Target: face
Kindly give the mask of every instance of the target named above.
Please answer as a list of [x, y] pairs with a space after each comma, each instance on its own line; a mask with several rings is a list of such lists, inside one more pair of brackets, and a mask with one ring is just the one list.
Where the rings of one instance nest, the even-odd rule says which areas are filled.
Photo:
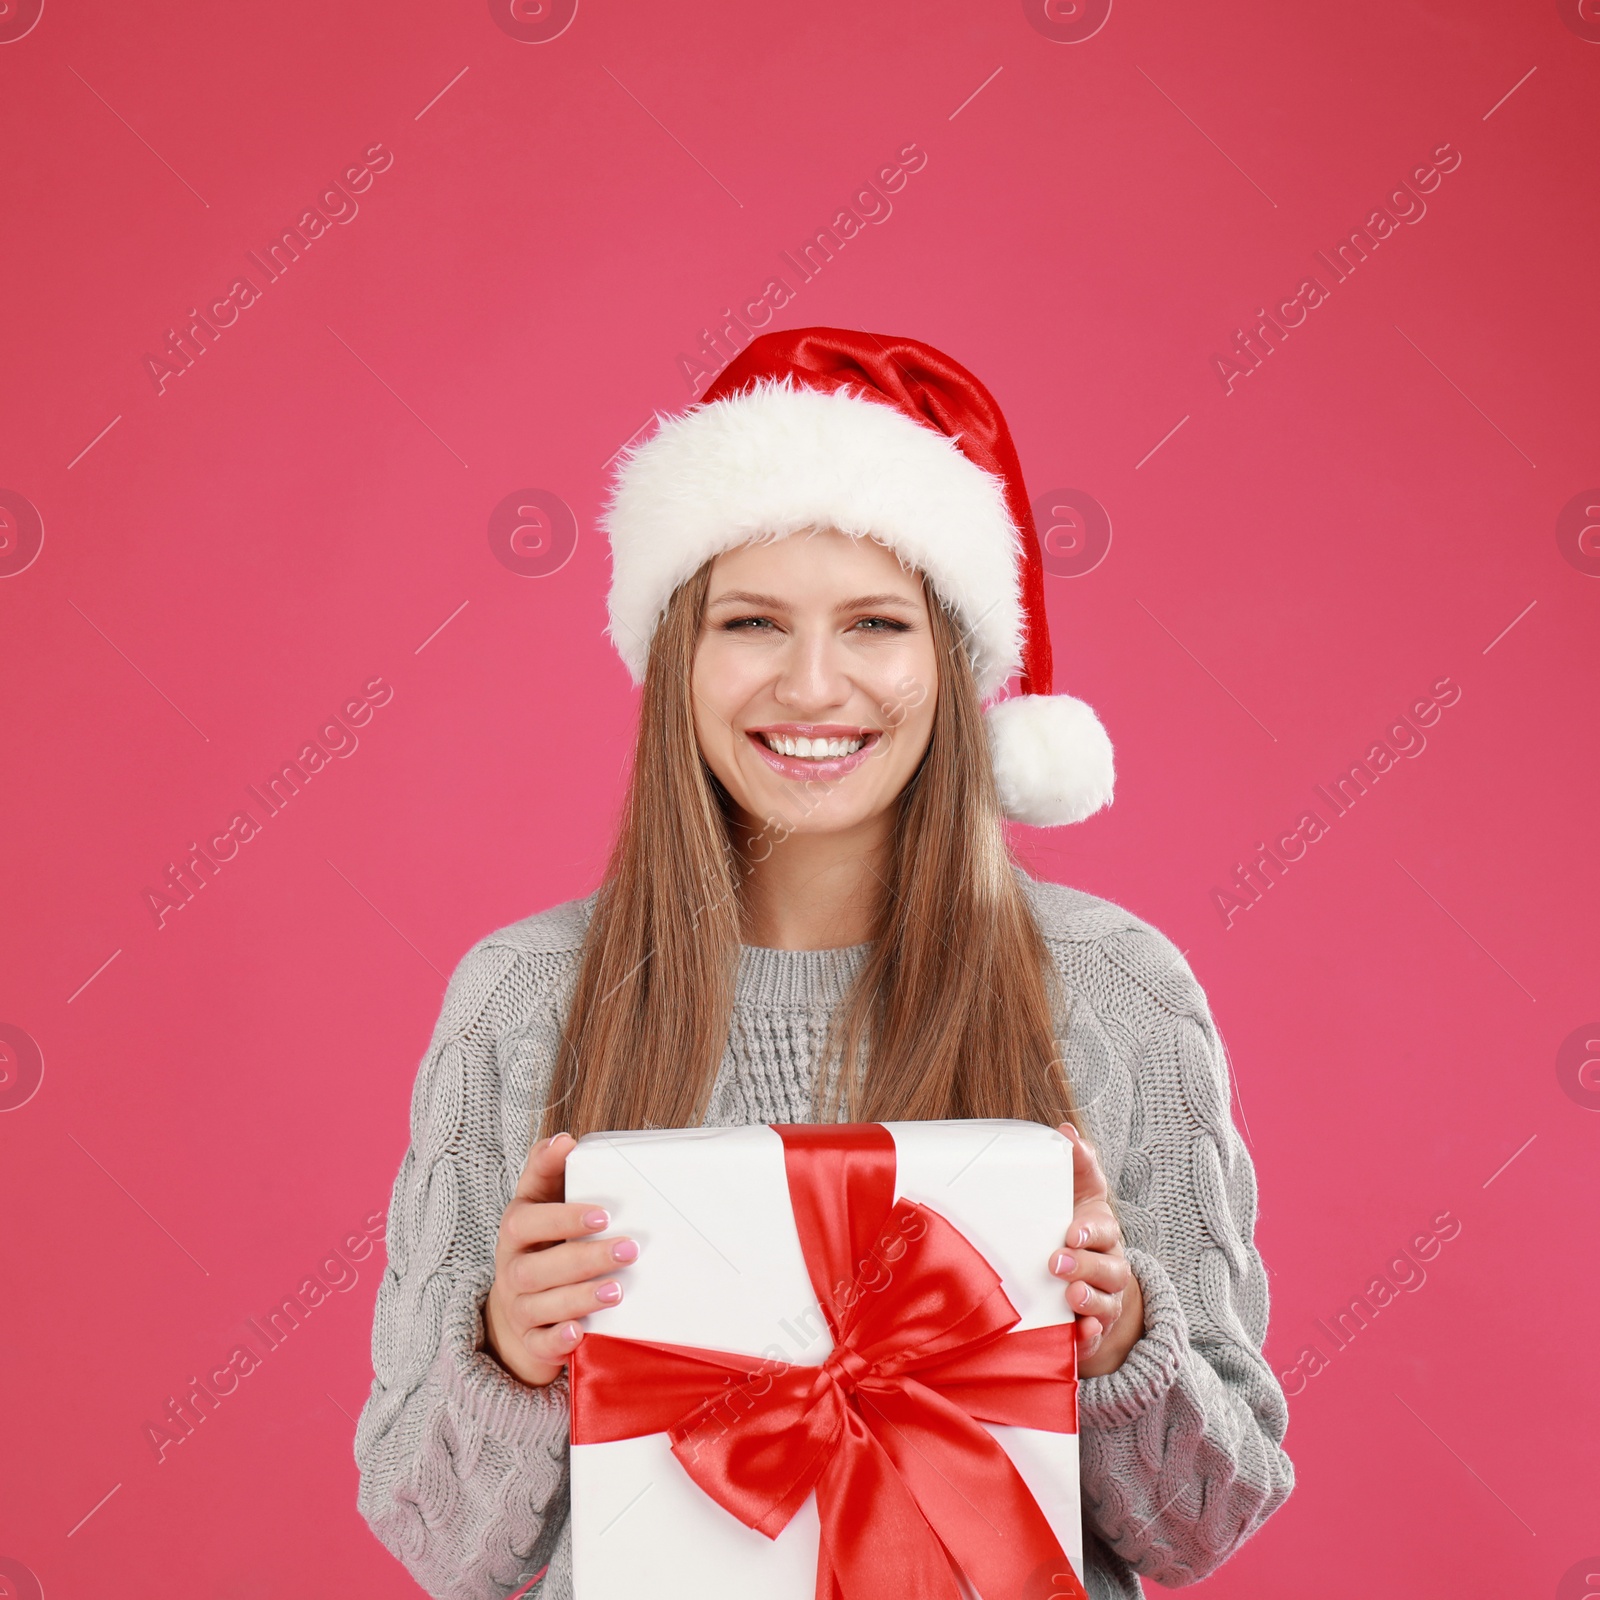
[[922, 579], [879, 542], [825, 530], [740, 547], [715, 558], [692, 675], [694, 724], [701, 753], [751, 828], [817, 834], [886, 827], [895, 801], [919, 765], [931, 735], [937, 688], [936, 654]]

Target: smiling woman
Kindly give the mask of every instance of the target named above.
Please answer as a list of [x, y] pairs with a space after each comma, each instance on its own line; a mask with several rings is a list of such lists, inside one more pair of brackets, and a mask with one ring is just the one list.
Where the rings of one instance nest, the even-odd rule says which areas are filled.
[[[1204, 1577], [1256, 1529], [1292, 1489], [1283, 1392], [1260, 1353], [1268, 1315], [1265, 1272], [1254, 1246], [1254, 1168], [1230, 1118], [1227, 1064], [1202, 991], [1172, 941], [1111, 901], [1032, 878], [1013, 863], [1003, 823], [1073, 824], [1112, 799], [1110, 740], [1087, 704], [1054, 693], [1039, 544], [1015, 451], [995, 401], [966, 369], [920, 341], [813, 328], [757, 338], [695, 406], [625, 458], [606, 520], [614, 553], [609, 632], [643, 690], [631, 777], [605, 879], [593, 893], [480, 940], [459, 965], [414, 1092], [412, 1138], [396, 1184], [374, 1332], [375, 1385], [357, 1431], [363, 1513], [432, 1593], [491, 1600], [543, 1569], [539, 1600], [571, 1596], [568, 1363], [591, 1312], [618, 1302], [649, 1238], [614, 1238], [605, 1209], [566, 1202], [563, 1178], [575, 1135], [593, 1130], [1001, 1117], [1057, 1126], [1075, 1145], [1072, 1215], [1052, 1218], [1049, 1262], [1075, 1318], [1086, 1588], [1098, 1599], [1137, 1600], [1140, 1572], [1172, 1585]], [[699, 1595], [694, 1574], [663, 1573], [661, 1595]], [[1023, 691], [984, 708], [1016, 676]]]
[[[1049, 962], [1004, 844], [1001, 807], [964, 625], [924, 575], [883, 539], [809, 524], [790, 536], [749, 540], [712, 555], [665, 599], [646, 660], [634, 774], [610, 868], [596, 904], [544, 1119], [544, 1134], [700, 1122], [727, 1044], [727, 1023], [741, 947], [794, 951], [867, 949], [860, 977], [830, 1017], [808, 1117], [893, 1118], [1024, 1116], [1056, 1124], [1074, 1113], [1054, 1042]], [[852, 756], [817, 758], [813, 739], [860, 741]], [[876, 1033], [871, 1074], [862, 1071], [867, 1034]], [[950, 926], [967, 929], [973, 948], [951, 943]], [[626, 593], [630, 570], [623, 560], [613, 591]], [[1089, 782], [1100, 781], [1091, 747]]]
[[[795, 949], [857, 943], [869, 937], [873, 893], [850, 861], [853, 853], [881, 854], [893, 825], [892, 801], [905, 789], [927, 751], [937, 702], [937, 657], [925, 583], [884, 545], [829, 529], [725, 552], [712, 561], [692, 675], [693, 719], [699, 752], [728, 796], [737, 826], [754, 834], [766, 826], [784, 830], [782, 863], [760, 875], [762, 887], [747, 907], [751, 942]], [[841, 927], [834, 902], [842, 897], [851, 908], [850, 924]], [[836, 878], [841, 895], [817, 886]], [[792, 892], [802, 881], [813, 885], [810, 894]]]

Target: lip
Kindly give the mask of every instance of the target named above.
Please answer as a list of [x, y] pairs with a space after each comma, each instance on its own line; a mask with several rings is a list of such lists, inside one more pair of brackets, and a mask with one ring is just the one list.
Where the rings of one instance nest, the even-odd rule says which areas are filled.
[[[859, 767], [877, 747], [881, 736], [878, 730], [854, 726], [830, 724], [774, 724], [745, 730], [750, 743], [767, 765], [780, 775], [795, 781], [839, 779]], [[763, 734], [794, 738], [861, 738], [866, 741], [860, 749], [848, 756], [820, 761], [782, 756], [770, 748], [762, 738]]]

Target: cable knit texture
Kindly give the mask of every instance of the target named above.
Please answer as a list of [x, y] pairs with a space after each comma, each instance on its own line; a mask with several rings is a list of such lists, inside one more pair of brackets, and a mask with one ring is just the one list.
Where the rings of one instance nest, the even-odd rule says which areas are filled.
[[[1253, 1163], [1232, 1121], [1227, 1060], [1203, 991], [1177, 948], [1162, 933], [1111, 901], [1019, 873], [1061, 978], [1057, 1023], [1069, 1076], [1112, 1186], [1129, 1262], [1144, 1292], [1145, 1332], [1115, 1373], [1080, 1380], [1079, 1403], [1086, 1584], [1091, 1600], [1134, 1600], [1141, 1574], [1169, 1587], [1195, 1582], [1224, 1562], [1292, 1492], [1295, 1471], [1284, 1449], [1286, 1397], [1262, 1354], [1269, 1309], [1268, 1279], [1252, 1238], [1258, 1209]], [[543, 1390], [523, 1386], [484, 1351], [482, 1307], [491, 1284], [498, 1224], [526, 1157], [534, 1107], [545, 1101], [593, 895], [528, 918], [481, 939], [457, 966], [413, 1090], [408, 1146], [393, 1190], [372, 1341], [375, 1380], [355, 1435], [360, 1510], [378, 1537], [437, 1600], [505, 1600], [542, 1572], [533, 1600], [572, 1600], [565, 1376]], [[868, 947], [821, 951], [742, 950], [729, 1040], [705, 1119], [707, 1126], [810, 1120], [810, 1092], [828, 1018], [858, 969]]]

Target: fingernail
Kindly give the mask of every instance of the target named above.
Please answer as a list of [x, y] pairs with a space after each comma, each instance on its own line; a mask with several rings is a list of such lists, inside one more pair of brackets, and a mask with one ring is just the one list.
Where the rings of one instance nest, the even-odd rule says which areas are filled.
[[597, 1300], [609, 1304], [613, 1304], [622, 1298], [623, 1290], [620, 1283], [612, 1281], [600, 1285], [595, 1292]]
[[572, 1137], [567, 1132], [561, 1131], [551, 1135], [548, 1141], [548, 1147], [553, 1149], [557, 1142], [562, 1139]]
[[614, 1260], [621, 1262], [631, 1262], [637, 1259], [639, 1252], [639, 1246], [635, 1241], [627, 1239], [617, 1241], [613, 1244], [611, 1252]]
[[568, 1323], [561, 1331], [561, 1338], [563, 1343], [574, 1344], [578, 1341], [581, 1331], [576, 1323]]
[[1075, 1266], [1075, 1257], [1066, 1251], [1058, 1251], [1052, 1259], [1050, 1267], [1051, 1272], [1058, 1275], [1064, 1275], [1071, 1272]]
[[582, 1219], [584, 1226], [596, 1230], [602, 1229], [608, 1226], [610, 1221], [609, 1213], [601, 1208], [595, 1208], [585, 1213]]
[[1074, 1233], [1069, 1242], [1081, 1247], [1086, 1243], [1088, 1236], [1088, 1229], [1085, 1227], [1080, 1227]]
[[1079, 1137], [1078, 1132], [1074, 1125], [1069, 1121], [1061, 1125], [1061, 1131], [1075, 1143], [1079, 1142]]

